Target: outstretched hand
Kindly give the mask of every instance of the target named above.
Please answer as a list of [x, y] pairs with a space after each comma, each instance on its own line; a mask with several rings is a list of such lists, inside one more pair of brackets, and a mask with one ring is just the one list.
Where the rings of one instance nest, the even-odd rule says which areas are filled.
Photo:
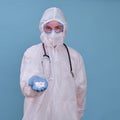
[[48, 86], [48, 84], [47, 80], [38, 76], [33, 76], [29, 79], [28, 83], [29, 87], [30, 85], [31, 87], [34, 91], [40, 92], [46, 90]]

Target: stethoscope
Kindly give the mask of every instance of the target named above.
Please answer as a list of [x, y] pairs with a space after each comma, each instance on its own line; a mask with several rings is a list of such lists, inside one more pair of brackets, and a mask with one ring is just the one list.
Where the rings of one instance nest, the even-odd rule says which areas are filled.
[[[70, 68], [70, 72], [72, 75], [73, 78], [74, 76], [74, 74], [72, 68], [72, 64], [70, 54], [67, 46], [65, 46], [67, 45], [63, 43], [63, 44], [65, 47], [67, 51], [69, 62]], [[45, 57], [49, 59], [50, 62], [50, 58], [49, 55], [47, 55], [44, 43], [42, 43], [44, 54], [43, 55], [43, 59]]]

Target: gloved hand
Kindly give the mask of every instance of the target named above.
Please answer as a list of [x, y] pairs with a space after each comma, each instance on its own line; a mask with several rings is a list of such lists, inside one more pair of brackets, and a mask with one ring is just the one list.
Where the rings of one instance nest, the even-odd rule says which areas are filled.
[[47, 80], [42, 78], [38, 76], [33, 76], [29, 79], [28, 83], [29, 87], [30, 85], [31, 87], [34, 91], [40, 92], [46, 90], [48, 86], [48, 84]]

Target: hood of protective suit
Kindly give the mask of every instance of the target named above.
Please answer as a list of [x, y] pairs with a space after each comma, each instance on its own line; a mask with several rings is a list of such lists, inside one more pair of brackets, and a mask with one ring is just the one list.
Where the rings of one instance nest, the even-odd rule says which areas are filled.
[[[48, 46], [55, 46], [63, 44], [65, 38], [67, 27], [67, 25], [64, 14], [63, 13], [59, 8], [53, 7], [52, 8], [48, 8], [44, 13], [40, 21], [39, 28], [41, 32], [40, 38], [43, 43]], [[55, 32], [53, 36], [53, 34], [51, 35], [46, 34], [43, 29], [43, 26], [48, 22], [53, 21], [51, 20], [55, 20], [63, 24], [64, 28], [63, 32], [59, 34], [56, 33], [55, 35]]]

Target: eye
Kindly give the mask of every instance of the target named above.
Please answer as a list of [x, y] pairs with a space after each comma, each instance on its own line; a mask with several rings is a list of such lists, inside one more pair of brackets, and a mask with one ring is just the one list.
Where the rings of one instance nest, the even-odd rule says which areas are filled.
[[60, 29], [60, 26], [56, 26], [55, 29]]
[[46, 26], [47, 31], [48, 30], [52, 30], [53, 29], [49, 26]]
[[63, 27], [59, 25], [55, 27], [55, 31], [58, 32], [63, 32]]
[[44, 26], [44, 31], [47, 32], [51, 32], [52, 30], [53, 29], [49, 26], [48, 25]]

